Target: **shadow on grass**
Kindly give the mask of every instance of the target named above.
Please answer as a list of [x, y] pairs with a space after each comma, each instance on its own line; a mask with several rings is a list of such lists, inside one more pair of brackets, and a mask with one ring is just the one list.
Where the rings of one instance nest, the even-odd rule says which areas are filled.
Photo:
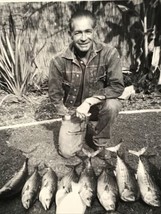
[[[9, 140], [11, 133], [10, 131], [0, 131], [0, 140], [1, 144], [0, 155], [0, 189], [15, 173], [16, 172], [21, 168], [24, 161], [26, 159], [19, 150], [9, 147]], [[15, 197], [9, 198], [5, 200], [0, 200], [0, 213], [6, 214], [10, 214], [17, 213], [15, 214], [22, 213], [23, 213], [23, 209], [21, 205], [20, 193], [18, 194], [16, 194]]]

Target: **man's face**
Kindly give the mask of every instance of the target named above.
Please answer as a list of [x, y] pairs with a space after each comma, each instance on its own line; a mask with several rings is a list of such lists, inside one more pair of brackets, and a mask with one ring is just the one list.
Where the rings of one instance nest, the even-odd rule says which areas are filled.
[[88, 52], [88, 51], [92, 45], [94, 38], [93, 20], [89, 17], [81, 17], [79, 18], [75, 18], [72, 23], [72, 29], [73, 29], [71, 33], [71, 37], [76, 48], [81, 52]]

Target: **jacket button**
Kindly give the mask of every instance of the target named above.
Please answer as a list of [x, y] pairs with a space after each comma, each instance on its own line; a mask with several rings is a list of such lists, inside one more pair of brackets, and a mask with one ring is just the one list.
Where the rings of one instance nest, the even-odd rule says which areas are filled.
[[74, 87], [74, 91], [77, 91], [76, 87], [75, 89]]
[[72, 104], [73, 102], [71, 99], [70, 103]]
[[75, 75], [78, 77], [79, 77], [79, 74]]

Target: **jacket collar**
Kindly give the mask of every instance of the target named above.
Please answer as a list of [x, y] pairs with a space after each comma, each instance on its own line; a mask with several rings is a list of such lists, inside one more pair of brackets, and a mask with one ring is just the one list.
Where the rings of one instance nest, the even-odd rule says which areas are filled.
[[[64, 53], [62, 55], [63, 58], [74, 60], [76, 59], [76, 55], [75, 57], [73, 43], [71, 43]], [[91, 56], [96, 56], [98, 52], [102, 50], [103, 49], [103, 45], [100, 43], [96, 43], [94, 40], [93, 45], [91, 51]]]

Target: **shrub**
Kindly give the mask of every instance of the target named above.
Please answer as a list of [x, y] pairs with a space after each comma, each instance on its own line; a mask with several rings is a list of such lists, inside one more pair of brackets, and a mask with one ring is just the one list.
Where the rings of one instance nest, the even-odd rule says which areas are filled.
[[26, 54], [25, 46], [23, 44], [23, 36], [18, 36], [17, 35], [12, 45], [7, 35], [8, 34], [3, 34], [0, 39], [0, 66], [1, 76], [0, 85], [3, 89], [9, 93], [13, 94], [18, 97], [21, 98], [27, 91], [29, 85], [31, 84], [34, 77], [36, 68], [31, 65], [30, 59]]

